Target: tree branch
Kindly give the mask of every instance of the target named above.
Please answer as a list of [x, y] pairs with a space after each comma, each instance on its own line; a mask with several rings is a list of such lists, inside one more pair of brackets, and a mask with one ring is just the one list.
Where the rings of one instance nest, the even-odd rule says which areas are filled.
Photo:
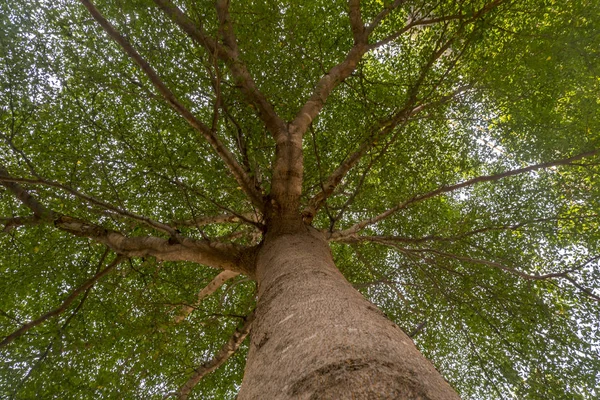
[[303, 136], [309, 126], [323, 108], [328, 97], [331, 93], [341, 82], [352, 74], [362, 57], [368, 50], [368, 35], [361, 17], [359, 0], [349, 0], [349, 15], [351, 27], [354, 39], [354, 44], [346, 56], [344, 60], [333, 67], [322, 77], [316, 85], [313, 93], [297, 114], [291, 123], [289, 131], [293, 135]]
[[259, 224], [258, 228], [262, 228], [259, 219], [255, 213], [244, 213], [240, 214], [223, 214], [212, 216], [200, 216], [189, 220], [175, 221], [172, 224], [179, 227], [188, 226], [194, 226], [199, 227], [211, 224], [234, 223], [245, 223], [255, 227]]
[[[34, 320], [23, 325], [17, 330], [5, 337], [0, 343], [0, 349], [24, 334], [29, 330], [41, 324], [48, 319], [58, 315], [66, 310], [69, 306], [77, 297], [95, 284], [100, 279], [106, 275], [119, 264], [123, 261], [124, 257], [122, 256], [117, 256], [107, 267], [97, 273], [72, 292], [63, 302], [60, 306], [54, 309]], [[99, 263], [101, 265], [104, 261], [108, 253], [106, 250]]]
[[191, 391], [203, 377], [217, 369], [229, 359], [239, 348], [250, 331], [255, 314], [253, 312], [246, 317], [243, 325], [237, 329], [231, 337], [222, 347], [216, 355], [209, 361], [199, 366], [188, 380], [179, 390], [177, 394], [179, 400], [186, 400], [188, 397]]
[[[476, 20], [496, 8], [506, 0], [495, 0], [486, 4], [479, 10], [475, 12], [469, 17], [462, 14], [458, 14], [446, 16], [442, 16], [433, 18], [424, 18], [411, 21], [401, 29], [379, 41], [369, 46], [369, 50], [375, 49], [383, 46], [395, 40], [413, 28], [423, 26], [432, 25], [441, 22], [456, 20], [462, 21], [461, 26], [462, 27]], [[375, 19], [375, 21], [382, 22], [378, 15]], [[371, 32], [374, 28], [369, 27]]]
[[470, 86], [464, 86], [437, 101], [423, 104], [413, 107], [416, 97], [413, 96], [401, 110], [397, 112], [390, 118], [381, 122], [373, 129], [373, 133], [369, 135], [367, 140], [362, 143], [359, 148], [342, 162], [321, 185], [322, 190], [311, 198], [303, 211], [303, 218], [306, 223], [310, 223], [318, 211], [323, 205], [327, 199], [331, 196], [347, 174], [373, 147], [377, 141], [385, 137], [395, 130], [399, 126], [405, 124], [410, 118], [426, 110], [438, 105], [444, 104], [450, 101], [467, 90]]
[[330, 235], [330, 240], [337, 240], [341, 238], [351, 236], [368, 226], [372, 225], [387, 218], [400, 210], [404, 209], [413, 204], [442, 194], [451, 192], [483, 182], [492, 182], [512, 176], [547, 168], [563, 165], [568, 165], [573, 161], [594, 156], [600, 154], [600, 149], [596, 149], [591, 151], [578, 154], [573, 157], [541, 163], [518, 169], [507, 171], [506, 172], [487, 176], [481, 176], [450, 186], [443, 186], [427, 193], [415, 196], [395, 206], [380, 214], [357, 223], [346, 229], [335, 232]]
[[0, 165], [0, 183], [13, 193], [18, 200], [19, 200], [34, 213], [34, 216], [42, 220], [53, 219], [54, 213], [39, 202], [36, 198], [31, 195], [18, 184], [14, 182], [6, 181], [10, 176], [4, 166]]
[[427, 323], [427, 320], [424, 320], [415, 327], [411, 332], [407, 334], [410, 338], [413, 338], [422, 331], [425, 327]]
[[[453, 259], [460, 261], [485, 265], [493, 267], [513, 274], [527, 280], [546, 280], [554, 278], [562, 278], [568, 281], [587, 296], [600, 303], [600, 296], [596, 295], [592, 290], [584, 287], [575, 281], [569, 274], [570, 273], [578, 269], [579, 267], [572, 268], [561, 272], [551, 273], [540, 275], [534, 275], [523, 272], [516, 269], [497, 262], [480, 259], [477, 259], [466, 256], [461, 256], [428, 248], [418, 249], [403, 249], [394, 245], [391, 246], [403, 252], [415, 254], [426, 252]], [[587, 264], [592, 260], [598, 259], [600, 257], [594, 257], [583, 265]]]
[[[238, 245], [205, 240], [190, 239], [176, 232], [168, 239], [150, 236], [128, 237], [119, 232], [111, 230], [84, 220], [57, 213], [47, 208], [25, 190], [17, 183], [0, 181], [3, 185], [7, 187], [29, 208], [44, 222], [52, 224], [57, 228], [76, 236], [89, 238], [108, 247], [117, 253], [130, 257], [139, 257], [152, 256], [164, 261], [192, 261], [215, 268], [234, 271], [252, 276], [253, 272], [252, 250]], [[1, 175], [4, 170], [0, 170]]]
[[582, 286], [574, 280], [574, 279], [567, 275], [563, 277], [570, 282], [574, 286], [581, 291], [586, 295], [591, 298], [598, 302], [600, 302], [600, 296], [596, 295], [593, 291]]
[[42, 222], [40, 218], [35, 215], [31, 216], [21, 217], [0, 217], [0, 224], [5, 224], [3, 232], [8, 232], [17, 227], [22, 226], [33, 226], [38, 225]]
[[523, 221], [518, 223], [494, 226], [488, 226], [457, 234], [453, 236], [445, 236], [431, 235], [420, 237], [410, 237], [388, 236], [379, 235], [377, 236], [347, 236], [329, 240], [344, 243], [357, 243], [362, 241], [366, 238], [373, 238], [365, 240], [369, 241], [384, 240], [399, 243], [409, 243], [414, 244], [434, 241], [443, 242], [456, 242], [468, 237], [483, 233], [492, 231], [511, 230], [517, 230], [528, 225], [536, 224], [542, 222], [569, 220], [581, 220], [589, 218], [598, 218], [600, 215], [596, 214], [585, 215], [573, 217], [559, 217], [539, 218], [527, 221]]
[[392, 4], [386, 5], [384, 9], [379, 13], [375, 17], [371, 23], [366, 27], [367, 34], [371, 34], [390, 13], [396, 9], [401, 5], [407, 1], [405, 0], [395, 0]]
[[65, 191], [92, 204], [113, 212], [117, 214], [143, 223], [148, 226], [171, 235], [175, 234], [175, 228], [168, 225], [153, 220], [147, 217], [142, 216], [120, 208], [104, 201], [82, 193], [66, 185], [53, 181], [41, 178], [37, 179], [30, 179], [10, 176], [6, 175], [0, 175], [0, 182], [10, 182], [31, 184], [40, 185], [57, 188]]
[[[508, 266], [498, 262], [464, 256], [446, 252], [431, 248], [408, 248], [400, 247], [399, 244], [402, 240], [402, 238], [375, 236], [360, 236], [355, 238], [353, 243], [362, 242], [370, 242], [388, 246], [408, 255], [414, 255], [426, 261], [430, 262], [434, 261], [422, 253], [430, 253], [439, 256], [453, 259], [470, 263], [485, 265], [510, 273], [526, 280], [538, 281], [547, 280], [555, 278], [562, 278], [568, 281], [587, 296], [600, 303], [600, 296], [596, 295], [592, 290], [584, 287], [575, 281], [569, 274], [582, 268], [589, 263], [600, 259], [600, 256], [591, 257], [583, 263], [577, 266], [558, 272], [543, 274], [530, 274]], [[445, 268], [451, 272], [455, 271]]]
[[360, 0], [348, 0], [348, 14], [351, 28], [355, 44], [366, 41], [365, 30], [366, 32], [365, 25], [362, 18], [360, 6]]
[[[564, 278], [567, 276], [567, 272], [563, 271], [563, 272], [550, 273], [541, 275], [537, 275], [529, 274], [512, 267], [507, 266], [501, 263], [482, 259], [478, 259], [467, 256], [462, 256], [429, 248], [410, 249], [406, 248], [402, 248], [392, 243], [386, 243], [403, 252], [415, 254], [425, 253], [429, 253], [457, 260], [476, 264], [480, 264], [493, 267], [518, 276], [527, 280], [544, 280], [561, 277]], [[378, 243], [387, 244], [384, 242], [380, 242]]]
[[228, 9], [229, 1], [218, 0], [216, 4], [220, 25], [220, 30], [225, 46], [222, 45], [204, 33], [201, 24], [196, 24], [181, 10], [169, 0], [154, 0], [157, 6], [186, 33], [189, 37], [207, 50], [210, 56], [215, 56], [225, 62], [235, 79], [235, 83], [239, 85], [246, 98], [257, 108], [258, 115], [274, 138], [285, 133], [287, 129], [285, 122], [278, 116], [273, 107], [266, 98], [259, 90], [246, 66], [239, 58], [239, 51]]
[[195, 302], [194, 306], [186, 305], [181, 308], [178, 315], [174, 319], [174, 323], [179, 323], [185, 319], [188, 315], [192, 313], [194, 309], [198, 307], [202, 300], [218, 290], [225, 282], [239, 275], [239, 273], [233, 271], [225, 270], [220, 273], [205, 287], [198, 293], [196, 302]]
[[81, 0], [80, 1], [88, 10], [92, 16], [105, 31], [142, 70], [162, 96], [173, 109], [188, 122], [188, 124], [203, 136], [209, 143], [224, 162], [240, 186], [247, 195], [251, 201], [258, 209], [262, 210], [264, 205], [262, 193], [259, 188], [255, 187], [255, 182], [249, 177], [230, 151], [210, 128], [198, 119], [184, 106], [170, 89], [165, 85], [156, 72], [140, 55], [133, 47], [125, 37], [123, 37], [97, 9], [90, 0]]
[[460, 20], [465, 17], [461, 15], [451, 15], [453, 16], [448, 16], [436, 18], [416, 20], [411, 22], [398, 31], [375, 43], [370, 45], [369, 48], [371, 50], [381, 47], [393, 41], [415, 27], [431, 25], [441, 22], [444, 22], [452, 20]]

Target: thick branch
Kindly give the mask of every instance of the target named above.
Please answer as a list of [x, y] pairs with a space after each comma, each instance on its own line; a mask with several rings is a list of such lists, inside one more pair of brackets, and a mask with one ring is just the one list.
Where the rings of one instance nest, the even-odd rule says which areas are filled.
[[206, 49], [211, 56], [215, 56], [226, 63], [235, 79], [235, 83], [239, 85], [246, 98], [256, 107], [259, 116], [269, 131], [275, 138], [287, 131], [286, 123], [278, 116], [273, 107], [266, 98], [259, 90], [246, 66], [240, 59], [236, 40], [228, 10], [229, 1], [217, 1], [217, 8], [221, 27], [220, 32], [223, 38], [225, 47], [203, 32], [201, 24], [196, 24], [181, 10], [169, 0], [154, 0], [158, 7], [180, 27], [190, 38]]
[[360, 0], [349, 0], [348, 3], [349, 10], [348, 14], [355, 44], [366, 41], [365, 31], [366, 31], [364, 23], [362, 17], [360, 7]]
[[361, 17], [359, 0], [349, 0], [349, 15], [351, 28], [354, 40], [354, 44], [343, 61], [331, 68], [319, 81], [316, 85], [312, 95], [296, 115], [290, 126], [290, 133], [294, 135], [303, 135], [307, 130], [309, 125], [316, 117], [324, 106], [327, 99], [331, 93], [341, 82], [352, 74], [362, 57], [368, 51], [368, 35]]
[[36, 198], [31, 195], [17, 183], [5, 180], [10, 177], [6, 169], [0, 164], [0, 183], [13, 193], [18, 200], [19, 200], [34, 213], [34, 215], [40, 219], [51, 219], [54, 217], [54, 213], [39, 202]]
[[[152, 256], [164, 261], [192, 261], [215, 268], [229, 270], [251, 275], [253, 262], [246, 258], [252, 254], [245, 252], [246, 248], [235, 244], [228, 244], [206, 240], [199, 240], [187, 238], [177, 233], [166, 239], [150, 236], [130, 237], [84, 220], [60, 214], [48, 209], [18, 184], [13, 182], [3, 182], [2, 184], [7, 187], [29, 208], [44, 222], [50, 224], [61, 230], [77, 236], [89, 238], [108, 247], [117, 253], [130, 257], [137, 257]], [[4, 172], [0, 169], [0, 174]]]
[[[496, 0], [487, 4], [469, 18], [464, 19], [461, 15], [444, 16], [438, 18], [417, 20], [409, 23], [393, 35], [372, 45], [367, 44], [369, 35], [389, 12], [401, 4], [401, 2], [396, 2], [382, 11], [375, 19], [373, 24], [365, 29], [360, 13], [359, 0], [349, 0], [349, 13], [354, 40], [354, 44], [344, 60], [328, 71], [317, 84], [311, 96], [296, 116], [290, 126], [290, 133], [295, 134], [304, 134], [310, 124], [322, 109], [328, 97], [335, 88], [354, 71], [358, 63], [366, 52], [381, 46], [398, 37], [415, 27], [421, 25], [428, 25], [455, 19], [463, 20], [460, 29], [484, 15], [502, 3], [505, 0]], [[447, 49], [443, 47], [441, 53]], [[451, 39], [446, 47], [450, 45]]]
[[233, 214], [223, 214], [212, 216], [205, 217], [207, 216], [196, 217], [190, 220], [174, 221], [173, 224], [178, 227], [189, 226], [195, 226], [199, 227], [211, 224], [234, 223], [244, 223], [248, 224], [252, 226], [257, 226], [260, 222], [256, 214], [252, 213], [244, 213], [239, 215]]
[[82, 220], [63, 215], [52, 221], [57, 228], [77, 236], [89, 238], [110, 248], [117, 253], [132, 257], [142, 257], [151, 256], [163, 261], [190, 261], [216, 268], [234, 271], [246, 274], [251, 274], [251, 269], [247, 268], [243, 259], [245, 248], [239, 245], [222, 243], [213, 241], [192, 239], [177, 235], [167, 239], [152, 236], [128, 237], [122, 234]]
[[142, 70], [162, 96], [173, 109], [187, 121], [189, 125], [202, 135], [209, 143], [220, 157], [225, 163], [236, 180], [255, 206], [262, 210], [263, 206], [262, 194], [259, 189], [255, 187], [255, 182], [245, 172], [243, 168], [237, 161], [234, 156], [210, 128], [198, 119], [184, 106], [170, 89], [165, 85], [156, 72], [140, 55], [133, 47], [126, 38], [121, 35], [102, 15], [96, 8], [91, 1], [87, 0], [79, 0], [88, 10], [92, 16], [105, 31]]
[[594, 156], [600, 153], [600, 149], [596, 149], [591, 151], [579, 154], [569, 158], [542, 163], [493, 175], [485, 176], [481, 176], [450, 186], [443, 186], [437, 189], [421, 195], [417, 195], [380, 214], [357, 223], [350, 227], [344, 230], [335, 232], [330, 236], [330, 240], [336, 240], [340, 238], [352, 236], [366, 227], [374, 224], [387, 218], [400, 210], [404, 209], [413, 204], [442, 194], [451, 192], [483, 182], [492, 182], [512, 176], [547, 168], [563, 165], [568, 165], [573, 161]]
[[249, 333], [254, 319], [254, 311], [248, 316], [246, 317], [243, 325], [237, 329], [228, 341], [223, 346], [213, 359], [196, 368], [195, 372], [181, 388], [177, 394], [179, 400], [186, 400], [188, 397], [191, 391], [203, 377], [215, 370], [227, 361], [237, 350], [241, 345], [246, 337]]
[[[34, 320], [23, 325], [0, 342], [0, 349], [24, 334], [29, 330], [41, 324], [50, 318], [58, 315], [66, 310], [69, 306], [77, 297], [95, 284], [101, 278], [106, 275], [120, 263], [125, 257], [119, 256], [105, 268], [97, 273], [72, 292], [63, 302], [60, 306], [54, 309]], [[107, 253], [105, 253], [101, 259], [99, 264], [103, 263]]]
[[199, 306], [203, 299], [207, 297], [218, 290], [225, 282], [239, 275], [239, 273], [227, 270], [225, 270], [217, 275], [211, 282], [198, 293], [196, 303], [192, 306], [186, 305], [181, 308], [178, 315], [174, 319], [175, 323], [178, 323], [184, 320], [187, 316], [193, 312], [193, 310]]
[[0, 217], [0, 224], [4, 224], [3, 232], [8, 232], [17, 227], [22, 226], [33, 226], [38, 225], [42, 222], [40, 218], [35, 215], [31, 216], [21, 217]]
[[[360, 146], [358, 150], [342, 163], [322, 185], [323, 190], [309, 200], [309, 204], [303, 211], [303, 219], [309, 223], [328, 197], [332, 195], [335, 189], [350, 170], [373, 146], [377, 139], [384, 137], [394, 130], [399, 124], [404, 123], [412, 116], [434, 105], [444, 104], [459, 94], [465, 91], [469, 86], [460, 88], [450, 95], [446, 96], [435, 102], [412, 108], [417, 101], [418, 92], [421, 86], [434, 63], [441, 57], [457, 38], [464, 26], [484, 14], [483, 10], [490, 11], [485, 7], [469, 19], [463, 22], [457, 31], [444, 43], [440, 37], [440, 44], [431, 55], [421, 70], [417, 79], [411, 86], [408, 92], [408, 98], [404, 107], [393, 116], [386, 121], [380, 122], [373, 135]], [[452, 17], [444, 17], [428, 20], [431, 24], [456, 18]], [[400, 35], [418, 24], [414, 21], [397, 33]], [[387, 15], [385, 9], [380, 16]], [[367, 35], [373, 29], [367, 29]], [[449, 70], [455, 66], [454, 62]]]

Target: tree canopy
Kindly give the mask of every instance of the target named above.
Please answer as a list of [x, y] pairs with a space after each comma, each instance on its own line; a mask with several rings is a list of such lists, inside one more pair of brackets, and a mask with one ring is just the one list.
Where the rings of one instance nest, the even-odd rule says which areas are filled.
[[111, 0], [0, 0], [0, 297], [0, 398], [118, 399], [162, 398], [189, 384], [192, 398], [213, 399], [234, 398], [241, 382], [256, 288], [251, 274], [236, 264], [237, 253], [260, 244], [265, 228], [264, 200], [285, 195], [275, 182], [280, 170], [275, 151], [285, 129], [300, 131], [303, 173], [298, 184], [304, 221], [327, 234], [337, 267], [358, 290], [412, 337], [421, 351], [465, 399], [592, 399], [600, 397], [600, 2], [595, 0], [329, 1], [299, 1]]

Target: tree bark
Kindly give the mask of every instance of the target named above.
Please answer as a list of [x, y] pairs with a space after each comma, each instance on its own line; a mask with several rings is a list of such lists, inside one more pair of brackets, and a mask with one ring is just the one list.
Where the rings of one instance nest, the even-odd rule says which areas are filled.
[[257, 399], [459, 399], [458, 395], [442, 377], [430, 362], [421, 355], [410, 338], [349, 284], [334, 264], [330, 250], [323, 236], [312, 228], [307, 227], [294, 233], [267, 235], [257, 257], [256, 279], [259, 285], [258, 302], [244, 378], [238, 400]]

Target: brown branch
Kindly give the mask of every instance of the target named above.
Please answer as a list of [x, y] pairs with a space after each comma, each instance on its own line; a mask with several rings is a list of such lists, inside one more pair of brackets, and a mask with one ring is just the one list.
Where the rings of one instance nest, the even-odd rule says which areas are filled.
[[311, 222], [320, 208], [324, 205], [326, 200], [331, 196], [347, 174], [377, 142], [377, 139], [384, 137], [397, 127], [401, 120], [399, 117], [396, 122], [385, 123], [380, 123], [373, 134], [369, 135], [369, 139], [363, 142], [355, 152], [348, 157], [327, 177], [325, 181], [320, 184], [321, 191], [309, 199], [308, 203], [302, 212], [303, 220], [307, 223]]
[[428, 18], [418, 19], [410, 22], [401, 29], [381, 40], [369, 46], [369, 50], [375, 49], [385, 45], [395, 40], [413, 28], [418, 27], [432, 25], [437, 23], [455, 20], [461, 21], [461, 28], [485, 15], [507, 0], [495, 0], [489, 3], [488, 3], [469, 17], [462, 14], [451, 15], [432, 18]]
[[307, 130], [309, 126], [323, 108], [328, 97], [332, 92], [341, 82], [352, 74], [362, 57], [368, 50], [368, 36], [365, 30], [364, 24], [360, 15], [360, 9], [359, 0], [349, 0], [349, 14], [354, 40], [353, 46], [347, 54], [344, 60], [333, 67], [322, 77], [316, 85], [313, 93], [297, 114], [291, 123], [289, 130], [292, 135], [298, 135], [302, 136]]
[[[61, 305], [36, 319], [29, 322], [23, 325], [17, 330], [5, 337], [0, 343], [0, 349], [24, 334], [29, 330], [41, 324], [50, 318], [58, 315], [65, 311], [69, 306], [78, 296], [96, 283], [100, 279], [106, 275], [120, 263], [124, 260], [124, 256], [117, 256], [107, 267], [100, 271], [86, 281], [76, 289], [63, 301]], [[104, 261], [108, 252], [107, 250], [102, 257], [99, 263], [101, 265]]]
[[80, 1], [88, 10], [92, 16], [105, 31], [140, 68], [146, 75], [158, 91], [171, 107], [175, 111], [188, 122], [189, 125], [202, 135], [203, 138], [209, 143], [224, 162], [242, 189], [248, 196], [252, 203], [258, 208], [262, 210], [263, 206], [263, 202], [262, 195], [259, 189], [255, 187], [255, 182], [249, 177], [230, 151], [210, 128], [197, 118], [186, 108], [169, 88], [165, 84], [160, 78], [155, 70], [149, 64], [133, 47], [128, 40], [117, 31], [112, 25], [97, 9], [90, 0], [81, 0]]
[[30, 184], [41, 185], [57, 188], [65, 191], [92, 204], [113, 212], [121, 216], [129, 218], [143, 223], [148, 226], [171, 235], [175, 234], [175, 229], [169, 225], [158, 222], [148, 218], [117, 207], [109, 203], [78, 191], [65, 184], [41, 178], [37, 179], [32, 179], [9, 176], [0, 176], [0, 182], [10, 182]]
[[597, 295], [590, 290], [582, 286], [574, 280], [574, 279], [567, 275], [563, 277], [567, 280], [572, 284], [578, 289], [582, 291], [586, 295], [596, 301], [600, 302], [600, 296]]
[[424, 321], [420, 323], [416, 326], [414, 330], [407, 334], [410, 338], [413, 338], [422, 331], [425, 327], [427, 323], [427, 320], [424, 320]]
[[4, 166], [0, 165], [0, 184], [4, 186], [15, 195], [15, 197], [19, 200], [34, 213], [34, 215], [40, 219], [51, 219], [54, 217], [54, 213], [39, 202], [36, 198], [31, 195], [17, 183], [4, 180], [1, 180], [11, 178]]
[[179, 227], [190, 226], [195, 226], [199, 227], [211, 224], [236, 223], [245, 223], [254, 226], [258, 223], [260, 223], [259, 219], [255, 213], [243, 213], [238, 215], [234, 214], [223, 214], [212, 216], [208, 216], [196, 217], [192, 219], [188, 220], [176, 221], [172, 222], [172, 224]]
[[461, 15], [451, 15], [453, 16], [448, 16], [436, 18], [416, 20], [411, 22], [398, 31], [375, 43], [370, 45], [369, 48], [371, 50], [381, 47], [391, 42], [410, 30], [416, 27], [425, 26], [435, 24], [440, 22], [444, 22], [454, 20], [460, 20], [465, 17]]
[[366, 41], [366, 37], [365, 34], [366, 28], [362, 18], [360, 6], [360, 0], [348, 0], [348, 14], [350, 22], [351, 29], [353, 36], [355, 44]]
[[77, 236], [89, 238], [110, 248], [117, 253], [132, 257], [142, 257], [151, 256], [163, 261], [190, 261], [209, 266], [215, 268], [229, 270], [251, 275], [252, 271], [249, 263], [243, 262], [246, 248], [238, 245], [206, 240], [191, 239], [178, 234], [168, 239], [150, 236], [128, 237], [119, 232], [109, 230], [97, 225], [79, 219], [61, 215], [52, 222], [59, 229]]
[[238, 245], [206, 240], [197, 240], [184, 237], [177, 232], [168, 239], [150, 236], [128, 237], [119, 232], [111, 230], [84, 220], [57, 213], [48, 209], [18, 184], [13, 182], [3, 182], [13, 193], [45, 223], [52, 224], [57, 228], [76, 236], [89, 238], [108, 247], [117, 253], [130, 257], [139, 257], [152, 256], [164, 261], [192, 261], [215, 268], [229, 270], [251, 275], [253, 271], [253, 262], [247, 258], [247, 248]]
[[381, 237], [359, 237], [360, 241], [367, 241], [384, 245], [394, 248], [403, 253], [410, 255], [416, 255], [426, 261], [433, 261], [421, 253], [429, 253], [459, 261], [484, 265], [499, 269], [503, 271], [508, 272], [521, 278], [528, 280], [538, 281], [547, 280], [555, 278], [562, 278], [567, 280], [586, 295], [596, 301], [600, 301], [600, 296], [596, 295], [593, 291], [584, 287], [575, 281], [569, 274], [581, 268], [591, 262], [600, 258], [600, 256], [593, 257], [589, 259], [584, 263], [576, 267], [559, 272], [533, 275], [519, 270], [513, 267], [510, 267], [498, 262], [474, 258], [441, 251], [430, 248], [420, 248], [416, 249], [399, 247], [397, 242], [386, 239], [381, 239]]
[[0, 224], [5, 224], [3, 232], [8, 232], [17, 227], [22, 226], [32, 226], [39, 225], [42, 221], [38, 216], [34, 215], [33, 216], [19, 217], [0, 217]]
[[209, 361], [196, 368], [194, 373], [188, 380], [179, 390], [177, 394], [179, 400], [186, 400], [188, 397], [191, 391], [200, 381], [203, 377], [217, 369], [229, 359], [239, 348], [250, 331], [255, 314], [253, 312], [246, 317], [243, 325], [237, 329], [227, 342], [222, 347], [216, 355]]
[[366, 28], [367, 34], [371, 34], [389, 14], [396, 9], [401, 5], [407, 1], [405, 0], [395, 0], [394, 3], [385, 6], [385, 7], [381, 12], [377, 14], [373, 20]]
[[[587, 296], [600, 303], [600, 296], [597, 295], [589, 289], [584, 287], [578, 283], [571, 277], [567, 275], [580, 267], [573, 268], [561, 272], [544, 274], [545, 275], [533, 275], [525, 273], [516, 269], [497, 262], [456, 255], [451, 253], [443, 252], [433, 249], [401, 249], [395, 246], [398, 250], [410, 253], [430, 252], [430, 253], [458, 260], [463, 261], [491, 266], [500, 269], [518, 276], [527, 280], [545, 280], [553, 278], [562, 278], [568, 281]], [[597, 259], [600, 257], [595, 257], [591, 259], [593, 260]], [[592, 261], [588, 260], [584, 265]]]
[[394, 241], [383, 240], [377, 237], [364, 237], [365, 241], [368, 241], [388, 246], [393, 248], [403, 253], [416, 255], [425, 260], [429, 260], [427, 257], [422, 255], [422, 253], [429, 253], [444, 257], [466, 262], [490, 266], [518, 276], [527, 280], [545, 280], [558, 277], [567, 278], [568, 271], [565, 271], [540, 275], [529, 274], [512, 267], [510, 267], [498, 262], [458, 255], [451, 253], [445, 252], [430, 248], [407, 248], [401, 247]]
[[[14, 389], [12, 394], [13, 398], [16, 397], [16, 393], [18, 393], [20, 389], [32, 375], [47, 357], [55, 342], [59, 337], [63, 331], [67, 328], [71, 321], [77, 314], [80, 311], [89, 295], [90, 292], [93, 287], [92, 285], [85, 290], [81, 300], [59, 329], [41, 354], [37, 356], [37, 360], [35, 362], [30, 368], [28, 372]], [[100, 268], [97, 268], [97, 273]]]
[[359, 194], [368, 174], [375, 163], [385, 155], [388, 149], [392, 144], [395, 140], [395, 137], [400, 133], [397, 133], [385, 144], [379, 153], [376, 157], [372, 157], [365, 169], [361, 175], [357, 184], [354, 190], [348, 197], [344, 203], [340, 208], [338, 214], [331, 221], [329, 229], [329, 232], [333, 232], [335, 228], [335, 224], [340, 221], [346, 211], [354, 201]]
[[186, 305], [181, 308], [178, 315], [174, 319], [174, 323], [179, 323], [185, 319], [188, 315], [192, 313], [194, 309], [198, 307], [202, 300], [218, 290], [225, 282], [239, 275], [239, 273], [227, 270], [220, 273], [205, 287], [198, 293], [196, 302], [195, 302], [194, 306]]
[[375, 236], [348, 236], [330, 240], [342, 243], [357, 243], [364, 240], [362, 238], [374, 238], [374, 240], [379, 240], [392, 241], [398, 243], [413, 243], [413, 244], [433, 241], [448, 242], [456, 242], [468, 237], [483, 233], [492, 231], [511, 230], [517, 230], [528, 225], [536, 224], [542, 222], [569, 220], [580, 220], [590, 218], [598, 218], [600, 215], [596, 214], [591, 214], [574, 217], [559, 217], [539, 218], [527, 221], [511, 224], [484, 227], [465, 232], [452, 236], [446, 236], [430, 235], [416, 238], [410, 237], [386, 236], [381, 235]]
[[509, 177], [525, 173], [562, 165], [568, 165], [573, 161], [597, 155], [600, 153], [600, 149], [596, 149], [591, 151], [578, 154], [573, 157], [541, 163], [518, 169], [512, 170], [497, 174], [485, 176], [481, 176], [450, 186], [443, 186], [437, 189], [421, 195], [417, 195], [380, 214], [357, 223], [346, 229], [335, 232], [330, 235], [330, 240], [337, 240], [343, 237], [351, 236], [368, 226], [372, 225], [387, 218], [400, 210], [404, 209], [413, 204], [442, 194], [451, 192], [483, 182], [494, 182]]
[[217, 1], [216, 5], [220, 24], [220, 33], [223, 38], [225, 45], [220, 44], [204, 32], [201, 24], [197, 24], [193, 21], [180, 9], [169, 0], [154, 0], [157, 6], [172, 20], [193, 40], [206, 49], [211, 57], [215, 56], [225, 62], [246, 98], [257, 108], [258, 115], [274, 138], [285, 133], [287, 129], [285, 122], [278, 116], [273, 107], [257, 87], [245, 64], [240, 60], [238, 47], [228, 9], [229, 1]]
[[462, 256], [429, 248], [411, 249], [403, 248], [393, 245], [397, 249], [403, 252], [416, 254], [423, 253], [429, 253], [457, 260], [476, 264], [480, 264], [490, 266], [518, 276], [527, 280], [544, 280], [561, 277], [564, 278], [567, 276], [565, 271], [561, 272], [538, 275], [529, 274], [512, 267], [507, 266], [501, 263], [482, 259], [478, 259], [466, 256]]

